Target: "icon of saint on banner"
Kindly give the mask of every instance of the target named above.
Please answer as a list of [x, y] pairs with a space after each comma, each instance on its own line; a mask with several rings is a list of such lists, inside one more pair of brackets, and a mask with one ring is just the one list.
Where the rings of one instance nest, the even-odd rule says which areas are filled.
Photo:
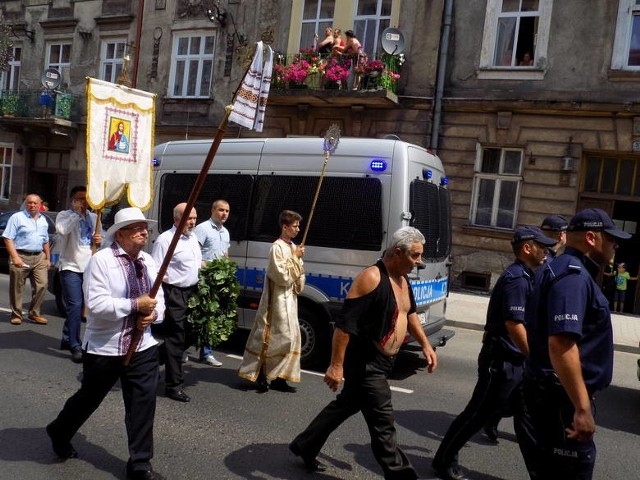
[[130, 131], [130, 122], [128, 121], [116, 118], [111, 118], [110, 123], [110, 130], [111, 134], [109, 139], [108, 150], [123, 153], [129, 153], [129, 147], [130, 149], [128, 132]]

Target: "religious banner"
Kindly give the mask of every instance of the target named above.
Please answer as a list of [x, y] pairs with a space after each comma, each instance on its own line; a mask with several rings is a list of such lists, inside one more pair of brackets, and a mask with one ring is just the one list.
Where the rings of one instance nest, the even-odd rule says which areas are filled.
[[262, 132], [268, 96], [271, 84], [273, 64], [273, 49], [268, 45], [265, 50], [263, 42], [261, 41], [257, 43], [253, 60], [246, 74], [234, 99], [232, 106], [232, 110], [229, 116], [229, 120], [249, 129], [254, 129], [258, 132]]
[[126, 189], [128, 204], [145, 210], [150, 207], [152, 199], [152, 163], [154, 143], [155, 111], [155, 94], [87, 77], [87, 131], [86, 152], [88, 164], [87, 171], [87, 202], [93, 209], [100, 209], [107, 205], [117, 203]]

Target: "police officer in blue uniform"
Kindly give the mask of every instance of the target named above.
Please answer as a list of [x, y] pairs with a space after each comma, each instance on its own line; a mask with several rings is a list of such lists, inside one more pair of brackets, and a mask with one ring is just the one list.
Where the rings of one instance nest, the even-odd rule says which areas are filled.
[[613, 338], [609, 304], [595, 280], [600, 268], [608, 264], [615, 252], [618, 240], [631, 238], [629, 234], [616, 228], [610, 217], [602, 209], [588, 209], [578, 212], [569, 222], [565, 253], [536, 272], [535, 287], [530, 297], [526, 316], [530, 353], [526, 366], [524, 385], [526, 413], [525, 418], [529, 435], [517, 438], [524, 456], [534, 456], [536, 462], [527, 464], [531, 478], [592, 479], [596, 451], [593, 436], [595, 432], [594, 407], [594, 394], [608, 386], [612, 378], [613, 360]]
[[556, 257], [564, 247], [566, 243], [566, 233], [568, 225], [568, 222], [564, 216], [553, 214], [546, 217], [543, 221], [540, 228], [547, 237], [557, 240], [556, 246], [550, 247], [547, 256], [547, 262], [549, 262], [556, 258]]
[[465, 480], [458, 464], [458, 452], [470, 438], [492, 419], [502, 417], [504, 407], [510, 406], [514, 413], [520, 410], [521, 401], [518, 389], [522, 379], [523, 363], [528, 351], [526, 333], [524, 325], [526, 300], [532, 288], [533, 271], [544, 263], [548, 248], [555, 245], [556, 241], [545, 236], [538, 227], [524, 226], [517, 229], [513, 235], [512, 246], [516, 259], [503, 273], [496, 282], [489, 303], [482, 347], [478, 359], [478, 380], [471, 398], [465, 409], [451, 424], [437, 451], [432, 464], [435, 472], [442, 479]]

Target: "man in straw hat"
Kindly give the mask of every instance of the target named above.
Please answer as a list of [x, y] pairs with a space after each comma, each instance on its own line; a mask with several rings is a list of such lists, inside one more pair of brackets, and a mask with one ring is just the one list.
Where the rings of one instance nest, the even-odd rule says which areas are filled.
[[533, 465], [527, 464], [530, 476], [534, 478], [592, 478], [596, 452], [594, 440], [595, 428], [595, 393], [607, 387], [611, 383], [613, 366], [613, 338], [610, 312], [608, 302], [596, 281], [599, 272], [613, 257], [620, 240], [629, 239], [631, 235], [617, 228], [607, 213], [601, 209], [589, 208], [579, 212], [569, 221], [565, 253], [536, 271], [534, 288], [530, 297], [526, 314], [526, 323], [529, 345], [529, 354], [525, 369], [524, 389], [526, 429], [517, 437], [524, 456], [536, 458]]
[[[58, 417], [45, 429], [51, 439], [54, 452], [62, 459], [74, 458], [78, 454], [71, 444], [72, 437], [97, 408], [118, 380], [121, 384], [130, 457], [127, 464], [127, 479], [157, 479], [150, 462], [153, 455], [153, 433], [158, 375], [158, 359], [157, 342], [150, 332], [149, 324], [162, 322], [164, 313], [164, 297], [161, 289], [155, 299], [147, 295], [158, 272], [151, 256], [142, 251], [148, 240], [148, 225], [153, 222], [146, 219], [138, 207], [121, 209], [115, 216], [115, 224], [106, 232], [105, 239], [112, 244], [91, 257], [84, 274], [84, 298], [87, 309], [87, 321], [83, 345], [83, 377], [80, 389], [68, 399]], [[123, 359], [127, 352], [135, 329], [143, 330], [142, 338], [128, 366], [123, 366]]]

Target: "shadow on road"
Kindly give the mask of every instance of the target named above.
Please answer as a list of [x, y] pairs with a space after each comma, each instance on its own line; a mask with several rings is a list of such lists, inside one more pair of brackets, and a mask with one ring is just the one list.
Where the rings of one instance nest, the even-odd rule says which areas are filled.
[[337, 480], [345, 477], [331, 475], [331, 470], [335, 468], [342, 470], [351, 470], [350, 465], [322, 454], [317, 458], [328, 466], [328, 472], [308, 474], [303, 467], [302, 460], [290, 453], [287, 445], [281, 444], [258, 443], [246, 446], [228, 455], [225, 459], [225, 464], [229, 471], [243, 478], [251, 480], [263, 480], [266, 474], [270, 477], [287, 479], [294, 478], [313, 478], [319, 480]]
[[[44, 428], [11, 428], [0, 430], [0, 445], [4, 446], [0, 450], [0, 462], [15, 462], [34, 463], [44, 465], [59, 465], [63, 463], [52, 451], [50, 440]], [[111, 454], [103, 448], [88, 442], [83, 434], [77, 433], [71, 441], [78, 452], [78, 460], [74, 459], [64, 461], [64, 469], [68, 468], [73, 469], [73, 463], [79, 461], [87, 462], [95, 469], [111, 474], [116, 478], [122, 478], [126, 469], [126, 462]]]
[[640, 435], [640, 410], [637, 408], [640, 403], [640, 390], [612, 385], [596, 395], [596, 425], [601, 427], [633, 434]]

